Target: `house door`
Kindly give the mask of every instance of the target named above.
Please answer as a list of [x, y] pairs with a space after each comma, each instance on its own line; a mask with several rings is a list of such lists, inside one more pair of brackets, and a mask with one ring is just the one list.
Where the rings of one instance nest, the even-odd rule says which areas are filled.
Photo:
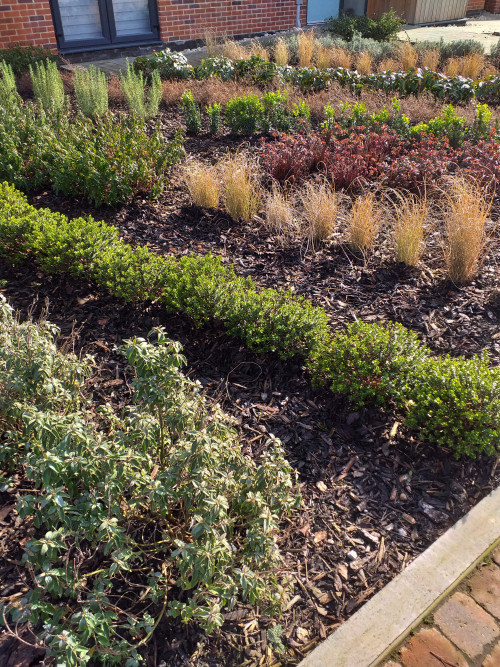
[[52, 0], [52, 8], [59, 48], [63, 52], [90, 49], [109, 46], [123, 46], [158, 41], [159, 37], [158, 13], [155, 0]]
[[335, 18], [339, 15], [340, 0], [307, 0], [307, 24], [322, 22], [331, 17]]

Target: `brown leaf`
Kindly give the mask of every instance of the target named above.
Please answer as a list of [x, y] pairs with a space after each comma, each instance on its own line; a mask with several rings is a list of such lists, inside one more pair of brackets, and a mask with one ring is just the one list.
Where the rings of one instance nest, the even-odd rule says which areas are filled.
[[327, 532], [325, 531], [319, 531], [314, 534], [313, 540], [315, 544], [317, 544], [323, 541], [327, 538]]
[[329, 489], [323, 481], [319, 481], [317, 482], [316, 481], [316, 486], [321, 492], [325, 492]]

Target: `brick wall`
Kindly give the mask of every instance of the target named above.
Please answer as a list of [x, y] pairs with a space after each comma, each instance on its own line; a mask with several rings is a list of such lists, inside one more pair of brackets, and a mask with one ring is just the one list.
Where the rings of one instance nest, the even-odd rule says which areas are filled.
[[[280, 30], [295, 27], [296, 23], [296, 5], [294, 0], [276, 0], [272, 1], [252, 0], [225, 0], [218, 2], [207, 0], [158, 0], [161, 39], [165, 42], [201, 38], [206, 30], [212, 30], [218, 34], [231, 36], [241, 34]], [[306, 5], [305, 0], [301, 10], [301, 22], [304, 26], [306, 22]]]
[[485, 0], [469, 0], [468, 5], [468, 10], [481, 10], [485, 8]]
[[500, 13], [500, 0], [485, 0], [485, 4], [484, 8], [489, 12], [496, 13]]
[[0, 48], [4, 47], [11, 43], [20, 43], [24, 45], [33, 44], [49, 48], [56, 49], [56, 40], [51, 12], [48, 0], [1, 0], [0, 9]]

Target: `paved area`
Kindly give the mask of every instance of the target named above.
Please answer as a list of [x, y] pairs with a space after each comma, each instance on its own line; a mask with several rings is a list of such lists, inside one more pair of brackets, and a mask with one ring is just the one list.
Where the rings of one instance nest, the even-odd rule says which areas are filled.
[[500, 548], [497, 548], [485, 562], [446, 599], [429, 618], [425, 620], [392, 659], [384, 663], [384, 667], [500, 667]]
[[484, 13], [478, 18], [472, 18], [462, 25], [434, 26], [423, 27], [413, 26], [406, 26], [404, 30], [398, 35], [402, 39], [410, 39], [412, 42], [429, 40], [439, 42], [442, 37], [446, 41], [453, 41], [465, 39], [473, 39], [481, 42], [484, 46], [486, 54], [490, 52], [492, 46], [496, 44], [500, 38], [500, 15]]

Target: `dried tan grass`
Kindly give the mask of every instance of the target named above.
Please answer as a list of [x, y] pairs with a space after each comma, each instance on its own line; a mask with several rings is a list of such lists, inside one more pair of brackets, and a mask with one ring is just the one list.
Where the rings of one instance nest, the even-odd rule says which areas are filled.
[[383, 210], [381, 206], [377, 203], [375, 193], [369, 192], [361, 195], [356, 199], [352, 206], [349, 218], [348, 239], [351, 248], [358, 254], [366, 255], [367, 252], [372, 249], [376, 236], [380, 229]]
[[422, 52], [421, 57], [421, 67], [433, 71], [438, 71], [440, 59], [440, 54], [439, 49], [435, 48], [426, 49]]
[[418, 60], [418, 52], [409, 41], [406, 41], [401, 44], [398, 49], [398, 59], [400, 63], [402, 71], [408, 71], [413, 68], [416, 68]]
[[490, 64], [487, 64], [484, 68], [481, 75], [484, 79], [489, 77], [492, 76], [498, 76], [499, 74], [499, 70], [494, 66]]
[[270, 55], [268, 49], [261, 43], [257, 40], [252, 40], [249, 45], [248, 52], [249, 56], [259, 56], [266, 60], [270, 60]]
[[396, 60], [389, 58], [380, 61], [378, 68], [379, 72], [389, 71], [394, 72], [399, 70], [399, 64]]
[[265, 202], [265, 223], [270, 232], [277, 235], [283, 240], [288, 237], [297, 235], [298, 226], [296, 220], [296, 216], [294, 207], [292, 203], [280, 187], [273, 185], [271, 192], [267, 196]]
[[287, 42], [282, 38], [278, 38], [275, 43], [273, 50], [274, 60], [278, 65], [282, 66], [286, 66], [289, 64], [290, 56], [290, 51]]
[[236, 42], [233, 40], [225, 40], [222, 45], [222, 54], [223, 56], [232, 60], [237, 60], [244, 59], [248, 57], [248, 52], [246, 48], [240, 43]]
[[341, 67], [345, 69], [351, 69], [353, 60], [352, 53], [345, 49], [340, 47], [334, 47], [331, 51], [331, 67]]
[[395, 223], [394, 226], [394, 238], [396, 253], [396, 260], [410, 266], [416, 266], [421, 258], [424, 247], [424, 237], [426, 224], [429, 219], [429, 209], [426, 198], [420, 199], [412, 195], [404, 196], [400, 194], [394, 210]]
[[185, 165], [183, 172], [183, 180], [195, 205], [207, 209], [213, 209], [218, 207], [221, 193], [221, 188], [220, 179], [216, 167], [212, 167], [199, 161], [194, 160]]
[[461, 72], [461, 58], [450, 58], [447, 62], [444, 68], [444, 73], [449, 77], [453, 77], [458, 76]]
[[203, 38], [205, 45], [207, 49], [207, 53], [208, 57], [215, 57], [221, 55], [221, 46], [220, 39], [215, 31], [210, 29], [206, 29], [203, 34]]
[[366, 75], [372, 73], [373, 61], [372, 54], [367, 51], [363, 51], [358, 54], [356, 61], [356, 69], [360, 75]]
[[453, 182], [449, 190], [446, 194], [447, 203], [446, 212], [446, 236], [445, 257], [448, 276], [454, 284], [463, 284], [469, 282], [475, 275], [482, 259], [486, 245], [486, 221], [489, 215], [492, 201], [485, 199], [483, 188], [458, 177]]
[[216, 77], [199, 81], [194, 80], [180, 81], [164, 81], [162, 86], [163, 92], [163, 99], [166, 104], [178, 106], [181, 95], [187, 89], [191, 89], [196, 102], [203, 105], [211, 104], [216, 101], [224, 105], [235, 96], [241, 96], [254, 93], [260, 95], [262, 92], [258, 87], [249, 85], [243, 82], [237, 81], [222, 81]]
[[327, 240], [331, 236], [334, 231], [339, 213], [340, 203], [340, 197], [327, 181], [321, 183], [309, 182], [305, 184], [299, 194], [304, 213], [305, 233], [309, 241], [313, 246], [318, 242]]
[[323, 45], [319, 42], [317, 42], [314, 62], [319, 69], [326, 69], [330, 67], [332, 62], [332, 51], [327, 47]]
[[220, 164], [220, 170], [223, 186], [224, 204], [226, 210], [234, 221], [242, 220], [249, 222], [259, 210], [261, 201], [260, 188], [256, 163], [244, 152], [240, 151], [232, 155], [228, 155]]
[[461, 74], [465, 77], [475, 80], [479, 79], [483, 70], [487, 63], [484, 55], [477, 53], [471, 53], [461, 58]]
[[297, 34], [298, 46], [298, 63], [299, 67], [307, 67], [311, 66], [313, 58], [315, 45], [315, 34], [313, 30], [302, 31]]

